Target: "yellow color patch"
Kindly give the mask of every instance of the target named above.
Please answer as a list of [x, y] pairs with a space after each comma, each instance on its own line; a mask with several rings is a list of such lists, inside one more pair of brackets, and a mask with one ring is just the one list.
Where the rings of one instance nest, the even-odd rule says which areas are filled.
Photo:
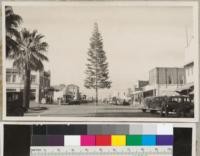
[[112, 146], [125, 146], [126, 144], [126, 136], [124, 135], [112, 135]]

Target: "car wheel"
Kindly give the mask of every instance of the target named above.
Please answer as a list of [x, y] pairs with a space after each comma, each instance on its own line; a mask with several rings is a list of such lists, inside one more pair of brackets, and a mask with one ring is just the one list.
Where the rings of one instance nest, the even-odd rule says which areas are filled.
[[177, 117], [181, 117], [182, 115], [181, 110], [179, 109], [176, 110]]
[[163, 117], [164, 115], [163, 110], [164, 112], [164, 108], [162, 107], [160, 111], [160, 116]]
[[169, 109], [165, 108], [165, 116], [168, 117], [168, 110]]

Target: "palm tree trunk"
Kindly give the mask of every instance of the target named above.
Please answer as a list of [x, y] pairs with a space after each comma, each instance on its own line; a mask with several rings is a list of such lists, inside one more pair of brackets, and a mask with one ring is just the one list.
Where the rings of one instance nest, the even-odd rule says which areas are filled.
[[23, 105], [26, 109], [26, 111], [29, 107], [30, 93], [30, 72], [31, 74], [30, 68], [29, 70], [26, 66], [25, 70], [25, 74], [24, 87], [23, 101]]

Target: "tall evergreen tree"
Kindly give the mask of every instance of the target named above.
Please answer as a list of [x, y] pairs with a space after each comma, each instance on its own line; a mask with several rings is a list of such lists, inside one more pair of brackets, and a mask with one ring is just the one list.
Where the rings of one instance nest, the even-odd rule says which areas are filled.
[[94, 30], [91, 38], [90, 39], [90, 47], [88, 51], [88, 62], [86, 65], [87, 68], [85, 74], [86, 72], [86, 78], [84, 84], [85, 87], [89, 89], [95, 89], [96, 97], [96, 105], [98, 102], [98, 91], [99, 89], [110, 88], [111, 86], [111, 82], [109, 79], [109, 72], [108, 67], [107, 58], [103, 49], [103, 42], [102, 37], [98, 29], [98, 25], [96, 22], [94, 25]]

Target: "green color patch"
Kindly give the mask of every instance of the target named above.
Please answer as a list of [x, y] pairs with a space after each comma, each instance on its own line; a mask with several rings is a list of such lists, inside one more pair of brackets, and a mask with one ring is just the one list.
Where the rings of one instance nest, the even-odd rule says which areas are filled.
[[126, 138], [126, 145], [129, 146], [137, 146], [142, 145], [142, 135], [127, 135]]

